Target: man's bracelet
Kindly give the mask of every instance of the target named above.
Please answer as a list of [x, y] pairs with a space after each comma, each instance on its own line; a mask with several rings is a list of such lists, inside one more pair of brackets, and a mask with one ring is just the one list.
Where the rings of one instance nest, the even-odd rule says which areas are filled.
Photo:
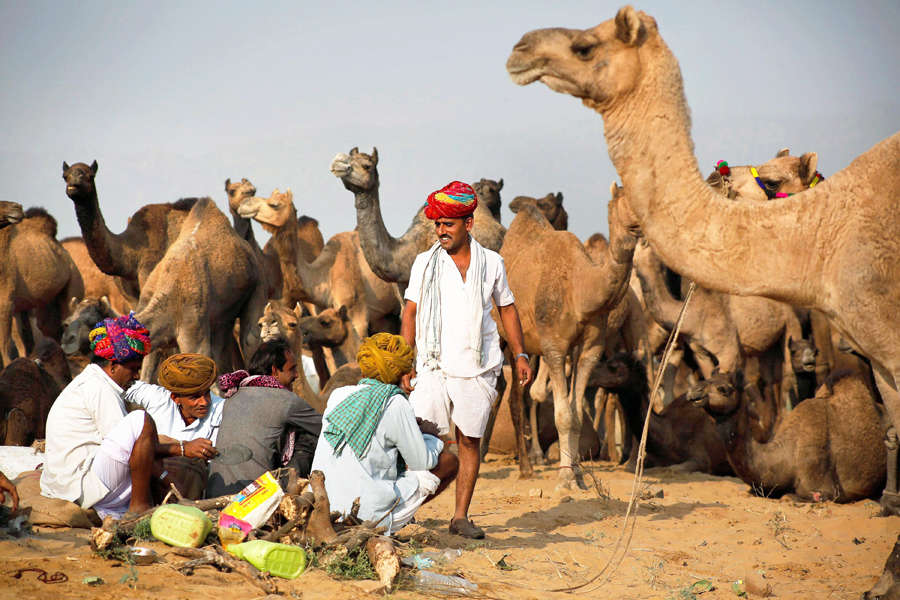
[[184, 442], [183, 440], [179, 442], [180, 444], [181, 456], [184, 457], [185, 455], [185, 451]]
[[520, 357], [524, 357], [527, 362], [529, 360], [529, 356], [528, 354], [523, 352], [524, 353], [521, 353], [517, 354], [515, 358], [517, 359]]
[[159, 475], [159, 480], [162, 481], [164, 481], [168, 474], [168, 472], [169, 471], [165, 470]]

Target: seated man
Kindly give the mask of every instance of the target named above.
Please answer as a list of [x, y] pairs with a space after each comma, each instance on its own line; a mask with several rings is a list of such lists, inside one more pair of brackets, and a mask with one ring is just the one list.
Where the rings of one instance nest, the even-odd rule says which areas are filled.
[[225, 464], [221, 461], [211, 463], [207, 495], [212, 497], [235, 493], [267, 471], [284, 466], [296, 466], [300, 477], [308, 475], [316, 440], [321, 429], [321, 416], [303, 400], [291, 391], [291, 384], [297, 376], [297, 361], [288, 344], [281, 339], [261, 344], [250, 360], [249, 371], [239, 371], [219, 376], [219, 387], [225, 399], [217, 441], [218, 447], [226, 449], [237, 444], [248, 447], [252, 454], [251, 458], [238, 464]]
[[144, 357], [150, 350], [149, 332], [131, 315], [104, 319], [90, 333], [92, 361], [59, 395], [48, 413], [46, 429], [46, 458], [41, 479], [41, 495], [75, 502], [85, 509], [93, 507], [102, 518], [109, 515], [119, 518], [126, 512], [139, 513], [152, 507], [150, 488], [151, 477], [162, 474], [162, 465], [153, 462], [156, 456], [180, 455], [180, 444], [159, 444], [154, 420], [144, 410], [127, 414], [123, 399], [124, 391], [138, 379]]
[[125, 400], [144, 409], [154, 420], [161, 440], [179, 444], [182, 455], [163, 459], [163, 468], [173, 480], [177, 488], [186, 497], [199, 500], [205, 490], [208, 474], [207, 460], [218, 456], [218, 451], [214, 446], [222, 414], [223, 399], [210, 393], [211, 386], [216, 382], [216, 366], [213, 360], [200, 354], [184, 353], [172, 355], [163, 361], [158, 372], [159, 386], [139, 381], [126, 391]]
[[325, 484], [332, 510], [348, 513], [355, 499], [360, 498], [359, 519], [383, 518], [380, 523], [388, 527], [389, 534], [410, 522], [419, 507], [442, 491], [455, 478], [458, 468], [457, 457], [444, 450], [435, 424], [418, 420], [404, 393], [397, 385], [403, 375], [412, 370], [413, 352], [401, 336], [380, 333], [365, 339], [356, 358], [364, 377], [357, 385], [335, 389], [329, 398], [323, 418], [325, 422], [312, 467], [325, 473]]

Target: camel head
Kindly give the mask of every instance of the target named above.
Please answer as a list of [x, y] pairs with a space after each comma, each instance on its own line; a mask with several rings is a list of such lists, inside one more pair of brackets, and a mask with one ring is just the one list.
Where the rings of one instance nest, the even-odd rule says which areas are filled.
[[707, 179], [707, 183], [721, 194], [736, 200], [768, 201], [799, 193], [815, 186], [823, 177], [817, 170], [817, 154], [812, 152], [797, 156], [791, 156], [788, 149], [781, 149], [774, 158], [760, 165], [746, 165], [730, 167], [721, 161]]
[[237, 213], [244, 218], [252, 218], [261, 224], [264, 229], [270, 233], [274, 233], [281, 228], [291, 220], [296, 220], [297, 216], [293, 201], [293, 196], [290, 188], [282, 193], [276, 188], [268, 199], [255, 196], [243, 199], [237, 208]]
[[21, 222], [25, 217], [23, 209], [20, 203], [5, 201], [0, 201], [0, 228], [15, 224]]
[[788, 343], [793, 370], [798, 373], [804, 372], [809, 373], [814, 372], [816, 367], [816, 358], [818, 351], [814, 344], [808, 340], [802, 338], [797, 340], [789, 337]]
[[304, 342], [310, 345], [318, 345], [326, 347], [335, 347], [341, 345], [346, 339], [351, 326], [346, 307], [342, 305], [339, 309], [330, 308], [323, 310], [317, 314], [304, 317], [300, 322], [300, 327], [302, 331]]
[[495, 219], [499, 222], [501, 217], [501, 209], [502, 203], [500, 195], [504, 183], [502, 178], [498, 181], [483, 178], [471, 185], [476, 193], [478, 204], [489, 209]]
[[742, 373], [739, 371], [735, 373], [723, 373], [715, 369], [709, 378], [695, 384], [687, 391], [687, 400], [702, 408], [714, 416], [728, 416], [732, 414], [739, 408], [740, 400], [737, 391], [742, 386]]
[[514, 47], [505, 67], [515, 84], [524, 85], [540, 81], [555, 91], [581, 99], [586, 106], [599, 110], [605, 110], [614, 105], [616, 99], [631, 92], [638, 86], [645, 62], [640, 57], [644, 48], [660, 41], [655, 20], [644, 13], [635, 11], [630, 5], [619, 10], [615, 18], [586, 30], [557, 28], [535, 30], [525, 34]]
[[595, 367], [591, 373], [589, 383], [592, 386], [599, 386], [610, 390], [623, 387], [631, 380], [632, 374], [632, 368], [636, 366], [635, 361], [628, 355], [624, 353], [619, 353], [607, 360], [600, 361]]
[[303, 310], [299, 303], [292, 309], [277, 301], [271, 301], [265, 306], [263, 315], [258, 321], [260, 328], [260, 339], [265, 342], [277, 339], [285, 339], [292, 348], [298, 348], [301, 334], [299, 325]]
[[377, 166], [378, 162], [378, 151], [374, 146], [371, 155], [359, 152], [358, 147], [353, 147], [349, 154], [339, 153], [333, 159], [330, 168], [331, 172], [337, 177], [341, 179], [346, 189], [356, 194], [363, 192], [369, 192], [377, 189], [379, 185]]
[[85, 298], [80, 301], [73, 297], [69, 304], [69, 315], [63, 323], [64, 329], [60, 344], [65, 354], [70, 355], [80, 354], [85, 355], [90, 355], [90, 345], [89, 334], [96, 324], [106, 318], [114, 318], [118, 316], [112, 309], [106, 296], [98, 298]]
[[550, 193], [541, 198], [534, 198], [526, 196], [518, 196], [509, 204], [510, 210], [514, 213], [518, 213], [526, 203], [535, 206], [544, 216], [556, 230], [567, 230], [568, 215], [562, 203], [563, 197], [561, 192], [554, 193]]
[[232, 212], [237, 212], [239, 206], [244, 199], [255, 196], [257, 189], [248, 179], [242, 178], [240, 182], [232, 183], [229, 177], [225, 182], [225, 190], [228, 197], [229, 206]]
[[90, 166], [80, 162], [70, 166], [65, 162], [63, 162], [63, 178], [66, 183], [66, 193], [69, 198], [76, 202], [93, 196], [96, 192], [94, 180], [98, 169], [98, 164], [95, 159]]

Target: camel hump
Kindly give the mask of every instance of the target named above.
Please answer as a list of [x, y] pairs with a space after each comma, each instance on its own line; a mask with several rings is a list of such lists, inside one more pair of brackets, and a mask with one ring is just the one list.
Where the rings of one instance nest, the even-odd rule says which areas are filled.
[[175, 202], [171, 204], [172, 209], [180, 211], [187, 212], [191, 211], [195, 205], [202, 198], [191, 197], [186, 198], [181, 198]]

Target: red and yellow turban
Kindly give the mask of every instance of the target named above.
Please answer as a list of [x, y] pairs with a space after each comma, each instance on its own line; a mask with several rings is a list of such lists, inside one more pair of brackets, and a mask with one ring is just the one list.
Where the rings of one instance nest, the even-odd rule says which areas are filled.
[[455, 218], [466, 217], [472, 214], [477, 206], [477, 197], [473, 188], [468, 184], [458, 181], [454, 181], [434, 192], [428, 196], [425, 211], [425, 216], [432, 221], [439, 218]]
[[89, 336], [92, 352], [99, 357], [116, 362], [125, 362], [137, 359], [149, 353], [151, 347], [149, 331], [136, 319], [132, 311], [128, 316], [123, 315], [116, 318], [108, 318], [96, 324], [90, 332]]

